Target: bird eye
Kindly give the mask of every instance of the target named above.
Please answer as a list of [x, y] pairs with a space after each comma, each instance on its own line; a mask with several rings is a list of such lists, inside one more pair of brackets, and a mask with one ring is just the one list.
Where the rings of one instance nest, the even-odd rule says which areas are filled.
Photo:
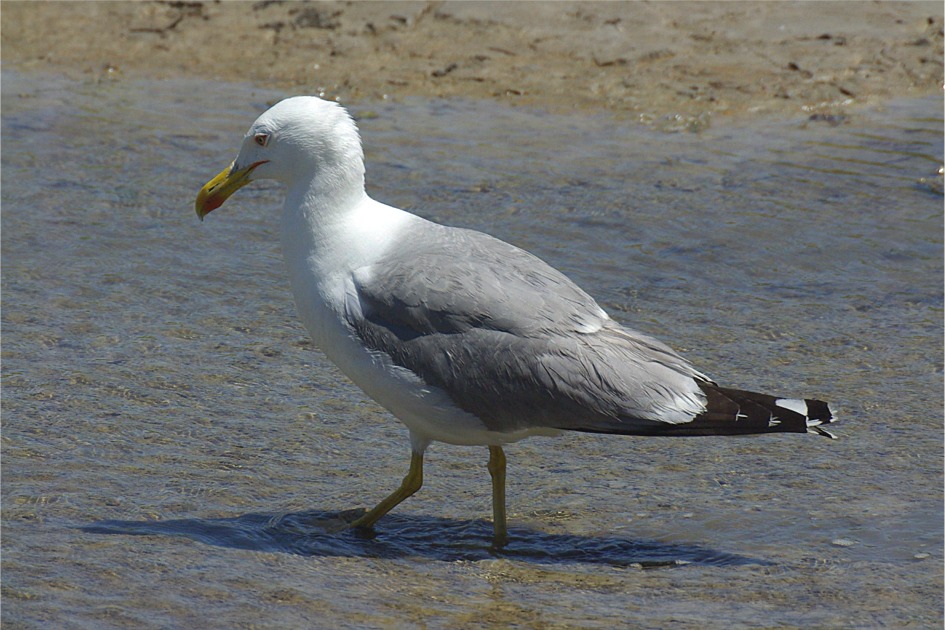
[[254, 140], [256, 144], [262, 147], [266, 147], [268, 143], [269, 139], [269, 134], [259, 133], [254, 136]]

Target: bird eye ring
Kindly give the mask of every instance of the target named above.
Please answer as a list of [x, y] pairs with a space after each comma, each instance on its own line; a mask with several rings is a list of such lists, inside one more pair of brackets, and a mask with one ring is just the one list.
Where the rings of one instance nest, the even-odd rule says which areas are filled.
[[254, 140], [256, 144], [262, 147], [266, 147], [268, 143], [269, 139], [269, 135], [267, 134], [259, 133], [254, 136]]

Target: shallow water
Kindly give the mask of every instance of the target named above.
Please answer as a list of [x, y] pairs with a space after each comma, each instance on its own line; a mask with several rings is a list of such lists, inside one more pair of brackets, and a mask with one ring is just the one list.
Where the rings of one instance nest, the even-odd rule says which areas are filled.
[[797, 435], [683, 440], [576, 435], [526, 441], [508, 448], [511, 543], [503, 552], [490, 551], [490, 499], [485, 450], [434, 445], [428, 453], [425, 488], [378, 524], [375, 537], [324, 533], [341, 511], [372, 505], [396, 485], [409, 463], [406, 430], [338, 374], [310, 344], [294, 313], [277, 243], [280, 189], [262, 182], [244, 190], [200, 225], [192, 211], [195, 191], [234, 157], [243, 131], [277, 93], [198, 81], [82, 83], [4, 72], [2, 130], [3, 622], [11, 627], [387, 627], [410, 626], [639, 627], [942, 626], [942, 195], [942, 100], [904, 101], [837, 121], [798, 119], [709, 129], [698, 134], [655, 133], [605, 115], [561, 116], [482, 103], [421, 102], [356, 105], [366, 145], [369, 190], [375, 197], [439, 221], [484, 230], [535, 252], [576, 279], [617, 319], [669, 342], [725, 385], [828, 399], [840, 411], [839, 440]]

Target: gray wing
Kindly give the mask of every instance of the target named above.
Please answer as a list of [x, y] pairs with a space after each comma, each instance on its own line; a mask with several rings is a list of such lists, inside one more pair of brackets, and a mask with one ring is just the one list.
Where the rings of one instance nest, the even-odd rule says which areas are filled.
[[366, 346], [389, 355], [394, 363], [411, 370], [426, 382], [444, 390], [461, 408], [479, 417], [493, 431], [512, 431], [537, 427], [630, 433], [666, 423], [689, 422], [703, 407], [704, 398], [695, 380], [708, 380], [665, 344], [614, 324], [592, 298], [562, 274], [526, 251], [481, 233], [422, 222], [395, 250], [354, 274], [357, 303], [346, 305], [347, 321]]

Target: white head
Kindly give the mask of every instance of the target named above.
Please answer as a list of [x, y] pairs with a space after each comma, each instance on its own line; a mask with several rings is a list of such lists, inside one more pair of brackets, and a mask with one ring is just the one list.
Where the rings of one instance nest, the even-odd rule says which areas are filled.
[[363, 153], [356, 125], [346, 110], [336, 103], [309, 96], [298, 96], [281, 101], [262, 114], [247, 131], [239, 153], [234, 162], [204, 186], [197, 195], [196, 212], [201, 219], [219, 206], [238, 189], [256, 179], [273, 179], [284, 183], [291, 189], [301, 186], [314, 188], [317, 194], [332, 196], [364, 193]]

